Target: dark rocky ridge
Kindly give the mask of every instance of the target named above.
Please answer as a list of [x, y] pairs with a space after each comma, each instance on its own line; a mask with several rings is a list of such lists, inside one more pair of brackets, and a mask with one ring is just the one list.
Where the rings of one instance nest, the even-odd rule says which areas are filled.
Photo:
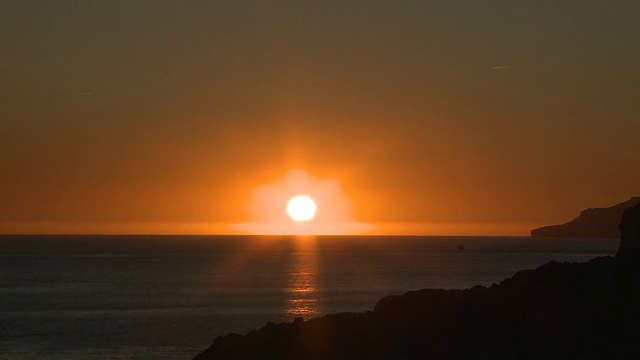
[[269, 324], [244, 336], [233, 334], [216, 338], [210, 348], [198, 356], [197, 360], [222, 359], [631, 359], [640, 358], [640, 312], [637, 308], [640, 301], [640, 204], [625, 212], [620, 228], [622, 232], [621, 246], [616, 257], [600, 257], [585, 263], [565, 263], [551, 262], [533, 270], [520, 271], [510, 278], [488, 288], [478, 286], [464, 290], [442, 290], [426, 289], [381, 299], [372, 312], [336, 314], [293, 323]]
[[640, 204], [638, 204], [633, 207], [627, 209], [624, 213], [619, 228], [620, 228], [621, 238], [620, 246], [616, 255], [617, 256], [634, 256], [640, 258]]
[[621, 218], [625, 210], [640, 203], [640, 197], [634, 197], [629, 200], [611, 207], [605, 208], [592, 208], [583, 210], [579, 216], [566, 224], [547, 226], [535, 229], [531, 231], [531, 237], [578, 238], [620, 238], [620, 232], [618, 227]]

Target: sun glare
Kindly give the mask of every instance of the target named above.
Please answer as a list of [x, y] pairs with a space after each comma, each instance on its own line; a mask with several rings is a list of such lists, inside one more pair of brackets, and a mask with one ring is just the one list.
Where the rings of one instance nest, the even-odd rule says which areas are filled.
[[317, 210], [317, 207], [314, 201], [308, 196], [304, 195], [300, 195], [292, 198], [289, 200], [287, 208], [287, 212], [292, 219], [299, 222], [311, 220], [314, 216]]
[[230, 228], [241, 233], [267, 235], [301, 235], [305, 236], [322, 235], [344, 235], [361, 234], [369, 232], [373, 229], [373, 225], [354, 221], [351, 216], [351, 205], [348, 195], [343, 191], [340, 181], [337, 177], [317, 178], [302, 169], [296, 168], [289, 171], [282, 178], [267, 182], [255, 188], [247, 204], [249, 218], [251, 221], [241, 223], [231, 224]]

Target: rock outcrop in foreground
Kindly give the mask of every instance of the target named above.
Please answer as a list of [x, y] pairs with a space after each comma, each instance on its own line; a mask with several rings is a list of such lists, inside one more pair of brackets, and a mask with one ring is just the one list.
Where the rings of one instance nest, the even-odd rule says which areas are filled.
[[197, 360], [220, 359], [640, 359], [640, 258], [640, 204], [626, 212], [621, 225], [622, 243], [616, 257], [600, 257], [585, 263], [565, 263], [551, 262], [536, 269], [521, 271], [511, 278], [488, 288], [478, 286], [464, 290], [438, 290], [428, 289], [382, 298], [372, 312], [336, 314], [293, 323], [269, 324], [244, 336], [233, 334], [216, 338], [211, 347], [198, 356]]
[[625, 210], [640, 203], [640, 197], [634, 197], [629, 200], [611, 207], [605, 208], [592, 208], [582, 211], [578, 217], [566, 224], [547, 226], [532, 230], [530, 235], [534, 237], [576, 238], [620, 238], [620, 233], [618, 227], [621, 218]]
[[628, 209], [624, 212], [620, 226], [621, 240], [619, 248], [616, 256], [635, 256], [640, 258], [640, 204], [638, 204]]

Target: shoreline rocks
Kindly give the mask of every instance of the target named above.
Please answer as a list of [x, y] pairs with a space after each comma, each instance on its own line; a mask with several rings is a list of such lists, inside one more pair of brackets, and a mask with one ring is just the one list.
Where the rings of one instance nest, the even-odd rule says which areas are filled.
[[620, 246], [617, 252], [616, 256], [634, 255], [640, 257], [640, 204], [638, 204], [626, 210], [623, 215], [622, 220], [619, 227], [621, 235], [621, 239]]
[[476, 286], [469, 289], [459, 290], [425, 289], [382, 298], [371, 312], [334, 314], [292, 323], [268, 324], [243, 336], [235, 334], [217, 337], [209, 348], [194, 359], [199, 360], [228, 359], [605, 359], [640, 359], [640, 334], [637, 330], [640, 320], [640, 312], [636, 310], [640, 302], [640, 204], [625, 212], [619, 227], [622, 234], [620, 247], [616, 256], [599, 257], [585, 263], [561, 263], [553, 261], [534, 269], [519, 271], [512, 277], [489, 287]]

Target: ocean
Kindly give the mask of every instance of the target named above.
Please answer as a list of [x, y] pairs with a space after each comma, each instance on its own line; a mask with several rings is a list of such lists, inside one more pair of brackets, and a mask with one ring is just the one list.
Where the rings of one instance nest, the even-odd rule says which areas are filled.
[[614, 239], [539, 239], [523, 237], [414, 237], [380, 236], [288, 237], [260, 236], [0, 236], [0, 359], [190, 359], [208, 347], [215, 337], [232, 332], [243, 334], [268, 322], [286, 322], [300, 316], [307, 318], [329, 313], [371, 310], [382, 296], [424, 288], [466, 288], [475, 285], [489, 286], [511, 276], [519, 270], [537, 267], [549, 261], [583, 262], [595, 257], [614, 254], [619, 243]]

